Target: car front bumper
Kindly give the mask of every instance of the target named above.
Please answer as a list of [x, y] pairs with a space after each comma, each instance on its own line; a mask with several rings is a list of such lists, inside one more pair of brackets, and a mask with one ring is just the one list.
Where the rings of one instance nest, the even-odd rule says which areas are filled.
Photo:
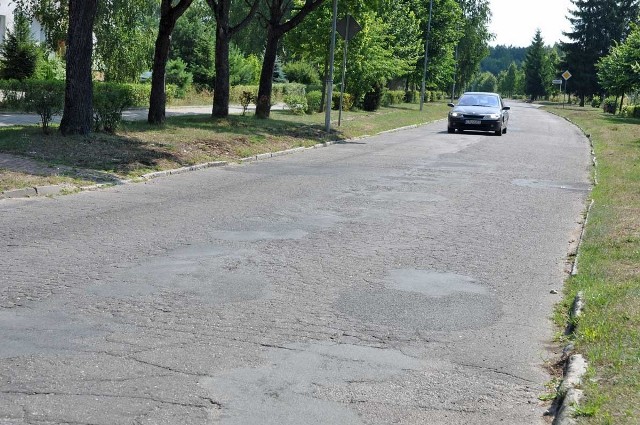
[[499, 118], [498, 120], [492, 119], [481, 119], [473, 118], [473, 119], [461, 117], [462, 118], [452, 117], [448, 117], [448, 124], [449, 128], [461, 130], [493, 131], [498, 131], [502, 130], [502, 122]]

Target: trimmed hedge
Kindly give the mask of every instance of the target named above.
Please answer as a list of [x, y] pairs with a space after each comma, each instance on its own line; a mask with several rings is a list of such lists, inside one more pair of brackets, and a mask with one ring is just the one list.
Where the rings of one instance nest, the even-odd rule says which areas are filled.
[[640, 105], [625, 105], [622, 111], [622, 115], [625, 117], [640, 118]]
[[[285, 96], [289, 95], [298, 96], [306, 96], [306, 88], [304, 84], [294, 83], [274, 83], [272, 86], [272, 93], [271, 104], [277, 103], [285, 101]], [[257, 98], [259, 86], [255, 85], [238, 85], [230, 87], [230, 103], [240, 104], [243, 92], [250, 92], [256, 100]]]

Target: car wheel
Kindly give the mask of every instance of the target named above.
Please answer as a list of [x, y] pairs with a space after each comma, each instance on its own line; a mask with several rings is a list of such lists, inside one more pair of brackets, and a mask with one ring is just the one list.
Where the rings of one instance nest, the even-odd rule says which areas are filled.
[[505, 127], [502, 132], [504, 133], [502, 134], [506, 134], [507, 132], [507, 128]]
[[503, 132], [501, 128], [500, 130], [495, 131], [495, 135], [500, 136], [502, 136]]
[[455, 131], [455, 129], [451, 127], [447, 127], [447, 132], [450, 133], [454, 133]]

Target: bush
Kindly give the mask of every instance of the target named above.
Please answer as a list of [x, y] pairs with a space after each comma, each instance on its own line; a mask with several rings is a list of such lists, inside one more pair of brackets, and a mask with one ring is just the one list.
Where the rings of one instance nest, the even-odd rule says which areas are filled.
[[32, 78], [35, 72], [40, 53], [38, 48], [31, 36], [30, 24], [26, 15], [17, 9], [14, 18], [14, 29], [8, 31], [4, 41], [0, 46], [0, 56], [1, 72], [2, 78], [23, 80]]
[[364, 95], [363, 106], [364, 111], [374, 111], [379, 109], [381, 101], [382, 95], [382, 87], [378, 82]]
[[300, 115], [305, 113], [308, 107], [306, 98], [307, 97], [299, 94], [289, 94], [284, 96], [284, 101], [289, 109], [295, 114]]
[[640, 105], [627, 105], [623, 107], [622, 114], [624, 117], [635, 118], [640, 118]]
[[404, 102], [405, 95], [405, 91], [396, 91], [386, 90], [383, 95], [381, 102], [382, 106], [391, 106], [389, 105], [399, 104]]
[[25, 87], [27, 83], [19, 80], [12, 79], [10, 80], [0, 80], [0, 104], [3, 108], [13, 110], [25, 110], [24, 99]]
[[289, 81], [292, 82], [308, 85], [316, 85], [320, 84], [320, 78], [316, 69], [308, 63], [300, 61], [298, 62], [292, 62], [284, 65], [283, 69]]
[[598, 96], [594, 96], [591, 101], [591, 106], [594, 108], [599, 108], [602, 104], [602, 98]]
[[[282, 83], [284, 84], [274, 83], [272, 87], [272, 91], [271, 104], [283, 102], [285, 95], [294, 94], [305, 96], [306, 90], [305, 85], [297, 83]], [[248, 91], [257, 99], [258, 89], [258, 85], [239, 85], [230, 87], [230, 102], [237, 104], [240, 104], [240, 99], [243, 92]]]
[[322, 99], [322, 91], [312, 91], [307, 93], [306, 97], [307, 103], [307, 110], [306, 112], [310, 114], [314, 112], [321, 112], [320, 108]]
[[130, 85], [114, 83], [94, 83], [93, 103], [94, 131], [104, 131], [110, 133], [114, 133], [122, 119], [122, 113], [125, 108], [132, 106], [131, 101]]
[[[343, 93], [343, 100], [342, 111], [348, 111], [352, 109], [354, 104], [354, 96], [349, 93]], [[340, 91], [335, 92], [335, 90], [332, 94], [332, 110], [339, 110], [340, 100]]]
[[186, 70], [187, 64], [182, 59], [178, 58], [178, 59], [168, 61], [166, 69], [166, 83], [176, 85], [176, 98], [184, 98], [192, 83], [193, 79], [193, 75]]
[[40, 115], [43, 133], [50, 134], [50, 123], [54, 115], [59, 115], [63, 112], [64, 102], [65, 83], [62, 81], [51, 80], [51, 81], [27, 81], [24, 97], [24, 109], [28, 112], [34, 112]]
[[243, 91], [241, 95], [239, 100], [241, 105], [243, 109], [242, 115], [244, 116], [248, 107], [250, 103], [254, 102], [254, 95], [249, 91]]
[[614, 97], [607, 97], [604, 101], [602, 105], [604, 112], [607, 113], [615, 114], [615, 113], [617, 109], [617, 99]]
[[420, 97], [420, 92], [419, 92], [415, 90], [409, 90], [405, 92], [404, 101], [407, 103], [416, 103], [419, 101]]

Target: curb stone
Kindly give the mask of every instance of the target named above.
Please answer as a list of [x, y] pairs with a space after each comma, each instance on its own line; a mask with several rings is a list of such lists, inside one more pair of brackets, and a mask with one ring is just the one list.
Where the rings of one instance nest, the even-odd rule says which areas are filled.
[[[120, 185], [132, 183], [139, 179], [120, 179], [110, 175], [112, 181], [108, 183], [98, 183], [90, 186], [76, 187], [67, 184], [46, 186], [11, 190], [0, 193], [0, 199], [33, 197], [59, 194], [66, 189], [77, 189], [81, 191], [91, 191], [115, 185]], [[300, 147], [288, 149], [282, 151], [270, 152], [240, 159], [239, 163], [247, 163], [305, 151], [309, 149], [314, 149], [332, 146], [335, 144], [364, 139], [373, 136], [369, 135], [364, 135], [348, 139], [341, 139], [323, 142], [314, 145], [310, 147]], [[140, 179], [146, 180], [214, 167], [226, 166], [230, 164], [226, 161], [215, 161], [174, 169], [148, 173], [140, 176]], [[408, 129], [415, 128], [441, 121], [444, 119], [438, 119], [431, 121], [397, 128], [380, 132], [374, 135], [382, 135]]]
[[[563, 350], [562, 359], [564, 366], [563, 380], [557, 389], [557, 394], [550, 411], [556, 415], [551, 425], [573, 425], [577, 423], [573, 415], [583, 396], [583, 391], [578, 388], [587, 369], [587, 362], [581, 354], [571, 354], [575, 346], [570, 342]], [[576, 321], [582, 314], [585, 305], [583, 291], [576, 294], [569, 314], [570, 318], [565, 330], [565, 336], [575, 333]], [[580, 247], [582, 243], [590, 211], [594, 203], [592, 198], [586, 210], [576, 249], [576, 255], [570, 272], [570, 276], [576, 276], [578, 272], [578, 264], [580, 256]], [[589, 141], [593, 168], [593, 185], [598, 186], [597, 165], [597, 159], [591, 135], [587, 133], [579, 126], [570, 119], [547, 110], [547, 112], [560, 117], [578, 128]]]

